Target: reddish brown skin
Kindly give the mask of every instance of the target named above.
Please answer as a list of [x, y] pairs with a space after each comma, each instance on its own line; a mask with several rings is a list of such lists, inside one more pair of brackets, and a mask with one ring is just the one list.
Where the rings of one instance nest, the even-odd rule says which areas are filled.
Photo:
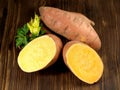
[[53, 39], [56, 45], [56, 53], [54, 57], [51, 61], [45, 68], [49, 67], [50, 66], [56, 62], [58, 58], [63, 46], [62, 42], [60, 38], [53, 34], [46, 34]]
[[41, 17], [41, 18], [48, 28], [49, 28], [53, 31], [65, 37], [69, 40], [75, 40], [83, 42], [87, 44], [93, 48], [93, 49], [98, 50], [101, 48], [101, 40], [100, 40], [98, 35], [92, 26], [93, 24], [94, 26], [94, 22], [90, 20], [86, 17], [83, 15], [79, 13], [70, 12], [55, 8], [49, 7], [40, 7], [39, 9]]
[[88, 19], [88, 18], [80, 13], [73, 12], [69, 12], [72, 16], [76, 17], [80, 17], [86, 21], [84, 22], [86, 22], [92, 25], [93, 27], [95, 24], [92, 20]]

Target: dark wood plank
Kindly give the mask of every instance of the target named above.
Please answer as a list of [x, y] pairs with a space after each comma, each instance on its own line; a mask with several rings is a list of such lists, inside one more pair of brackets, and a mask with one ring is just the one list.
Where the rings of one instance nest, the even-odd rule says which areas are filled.
[[[67, 0], [7, 0], [1, 0], [0, 3], [0, 90], [120, 90], [120, 54], [120, 29], [119, 31], [120, 25], [120, 8], [119, 3], [120, 5], [120, 0]], [[102, 59], [104, 64], [104, 73], [100, 81], [92, 85], [89, 85], [81, 81], [73, 75], [65, 65], [62, 59], [62, 54], [56, 63], [50, 67], [44, 70], [33, 73], [28, 74], [21, 71], [17, 64], [17, 56], [19, 52], [19, 51], [15, 46], [15, 38], [16, 32], [18, 27], [22, 26], [25, 23], [30, 20], [31, 16], [33, 16], [35, 12], [39, 14], [38, 9], [38, 8], [43, 5], [50, 6], [59, 8], [70, 11], [79, 12], [84, 14], [95, 22], [95, 27], [94, 27], [98, 33], [102, 41], [102, 47], [100, 51], [98, 52]]]

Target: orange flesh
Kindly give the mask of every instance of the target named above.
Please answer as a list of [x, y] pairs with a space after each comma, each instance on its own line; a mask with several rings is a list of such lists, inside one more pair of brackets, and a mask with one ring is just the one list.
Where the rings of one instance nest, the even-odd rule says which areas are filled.
[[50, 37], [46, 35], [42, 36], [38, 38], [37, 38], [32, 41], [27, 45], [23, 48], [18, 57], [18, 63], [21, 69], [26, 72], [32, 72], [37, 71], [44, 68], [45, 67], [49, 64], [54, 57], [56, 53], [56, 46], [54, 40]]
[[67, 52], [66, 57], [68, 66], [69, 66], [71, 70], [78, 78], [87, 83], [91, 84], [99, 80], [102, 75], [103, 71], [103, 64], [100, 58], [94, 50], [86, 45], [77, 43], [78, 44], [73, 44], [69, 49]]

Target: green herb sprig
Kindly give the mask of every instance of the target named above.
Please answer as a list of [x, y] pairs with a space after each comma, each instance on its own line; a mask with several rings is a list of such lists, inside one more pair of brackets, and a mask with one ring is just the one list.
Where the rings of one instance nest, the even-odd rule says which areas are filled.
[[42, 30], [42, 23], [40, 23], [40, 19], [36, 13], [34, 19], [31, 18], [31, 21], [25, 24], [20, 28], [17, 29], [17, 33], [15, 41], [16, 41], [16, 47], [18, 48], [22, 48], [29, 43], [29, 42], [38, 37], [45, 34], [47, 32], [44, 30]]

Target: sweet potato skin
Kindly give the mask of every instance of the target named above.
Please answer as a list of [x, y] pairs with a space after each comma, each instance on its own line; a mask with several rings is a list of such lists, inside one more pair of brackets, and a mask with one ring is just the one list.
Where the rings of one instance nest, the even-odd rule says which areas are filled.
[[[73, 72], [71, 68], [68, 64], [66, 56], [68, 49], [74, 44], [81, 43], [79, 44], [83, 44], [86, 45], [84, 43], [77, 41], [71, 41], [67, 43], [66, 43], [63, 49], [63, 60], [65, 64], [70, 70], [72, 72]], [[97, 82], [101, 77], [103, 73], [104, 72], [102, 72], [96, 81], [90, 82], [89, 82], [82, 80], [83, 81], [89, 84], [93, 84]], [[104, 68], [104, 67], [105, 66], [101, 67]], [[85, 52], [85, 54], [86, 54], [86, 53]], [[93, 58], [94, 58], [94, 57], [93, 56]]]
[[83, 15], [79, 13], [70, 12], [55, 8], [49, 7], [40, 7], [39, 9], [41, 17], [41, 18], [46, 25], [48, 27], [53, 31], [65, 37], [69, 40], [75, 40], [83, 42], [87, 44], [96, 50], [99, 50], [101, 47], [101, 42], [98, 35], [92, 26], [93, 24], [94, 26], [94, 22], [90, 20], [86, 17]]

